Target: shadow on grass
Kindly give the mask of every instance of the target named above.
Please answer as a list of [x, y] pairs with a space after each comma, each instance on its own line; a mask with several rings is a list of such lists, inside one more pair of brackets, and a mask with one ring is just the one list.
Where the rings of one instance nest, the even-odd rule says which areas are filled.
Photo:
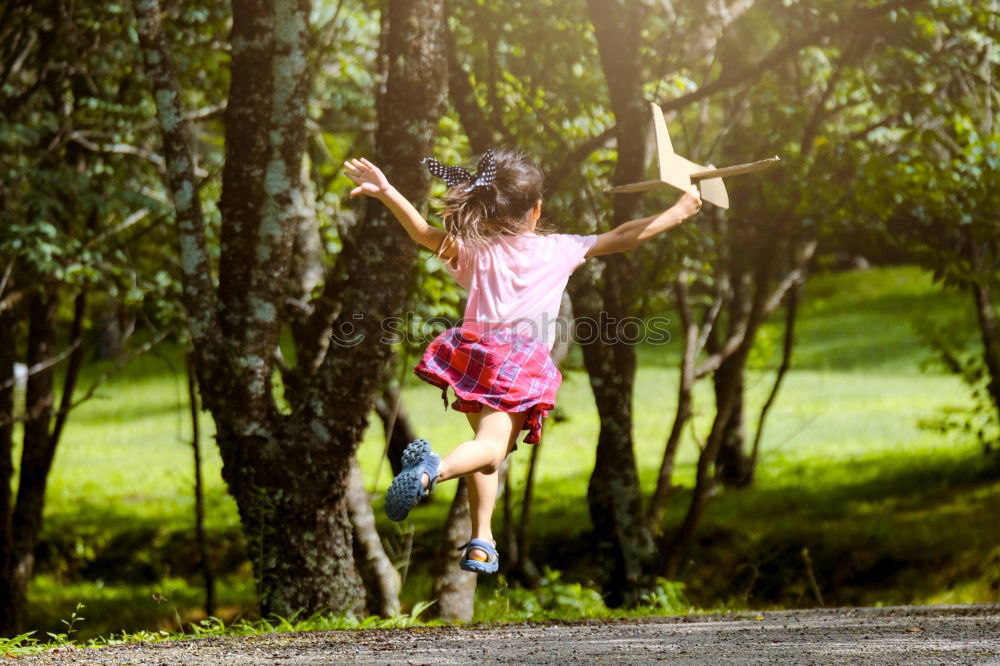
[[[1000, 461], [973, 454], [943, 460], [931, 458], [908, 460], [901, 458], [838, 463], [837, 479], [809, 486], [788, 484], [771, 488], [726, 491], [713, 501], [683, 577], [690, 585], [692, 598], [710, 605], [762, 606], [865, 605], [884, 603], [923, 603], [949, 600], [949, 592], [963, 588], [961, 600], [997, 601], [1000, 573]], [[667, 525], [677, 525], [681, 517], [677, 507], [686, 505], [688, 492], [675, 499]]]

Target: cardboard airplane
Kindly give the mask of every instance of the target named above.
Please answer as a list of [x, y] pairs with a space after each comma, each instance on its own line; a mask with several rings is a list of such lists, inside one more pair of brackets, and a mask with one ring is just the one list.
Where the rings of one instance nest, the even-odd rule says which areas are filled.
[[745, 174], [763, 170], [772, 166], [781, 159], [777, 156], [755, 162], [720, 168], [710, 166], [702, 166], [676, 154], [673, 149], [662, 110], [656, 103], [652, 103], [653, 119], [658, 159], [659, 179], [651, 180], [608, 188], [606, 191], [615, 194], [640, 192], [663, 187], [668, 185], [687, 191], [694, 182], [698, 184], [702, 199], [725, 209], [729, 209], [729, 198], [722, 179], [726, 177]]

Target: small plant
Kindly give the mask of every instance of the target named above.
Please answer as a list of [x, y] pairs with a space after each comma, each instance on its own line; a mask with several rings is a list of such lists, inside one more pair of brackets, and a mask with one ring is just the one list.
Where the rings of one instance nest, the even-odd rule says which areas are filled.
[[642, 596], [642, 603], [645, 608], [656, 613], [676, 614], [685, 612], [690, 609], [690, 603], [683, 594], [684, 584], [680, 582], [668, 580], [663, 578], [657, 578], [655, 590]]
[[78, 602], [74, 610], [68, 619], [63, 619], [59, 620], [66, 626], [66, 631], [61, 633], [46, 632], [56, 646], [74, 645], [74, 640], [70, 637], [77, 631], [76, 624], [85, 620], [85, 618], [79, 615], [80, 611], [86, 607], [82, 602]]
[[196, 623], [191, 623], [191, 634], [197, 637], [210, 637], [222, 635], [227, 633], [227, 628], [224, 622], [218, 618], [213, 616], [201, 620]]

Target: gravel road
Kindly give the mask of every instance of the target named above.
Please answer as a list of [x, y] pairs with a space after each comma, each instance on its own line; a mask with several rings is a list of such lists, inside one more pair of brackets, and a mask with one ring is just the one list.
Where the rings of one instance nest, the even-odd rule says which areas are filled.
[[277, 634], [244, 638], [221, 638], [124, 645], [95, 650], [67, 649], [18, 660], [26, 664], [158, 665], [163, 664], [467, 664], [472, 662], [506, 664], [625, 663], [724, 664], [1000, 664], [1000, 604], [994, 605], [824, 609], [814, 610], [650, 618], [633, 621], [528, 624]]

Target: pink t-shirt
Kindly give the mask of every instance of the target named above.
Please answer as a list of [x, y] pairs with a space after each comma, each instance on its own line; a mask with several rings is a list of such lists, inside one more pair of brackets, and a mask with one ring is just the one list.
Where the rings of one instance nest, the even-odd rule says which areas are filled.
[[514, 236], [497, 236], [481, 247], [458, 239], [457, 256], [446, 263], [448, 270], [469, 293], [465, 314], [465, 322], [476, 322], [514, 328], [519, 333], [542, 340], [551, 350], [559, 333], [557, 319], [562, 295], [571, 274], [585, 259], [585, 255], [596, 243], [596, 235], [547, 234], [526, 233]]

